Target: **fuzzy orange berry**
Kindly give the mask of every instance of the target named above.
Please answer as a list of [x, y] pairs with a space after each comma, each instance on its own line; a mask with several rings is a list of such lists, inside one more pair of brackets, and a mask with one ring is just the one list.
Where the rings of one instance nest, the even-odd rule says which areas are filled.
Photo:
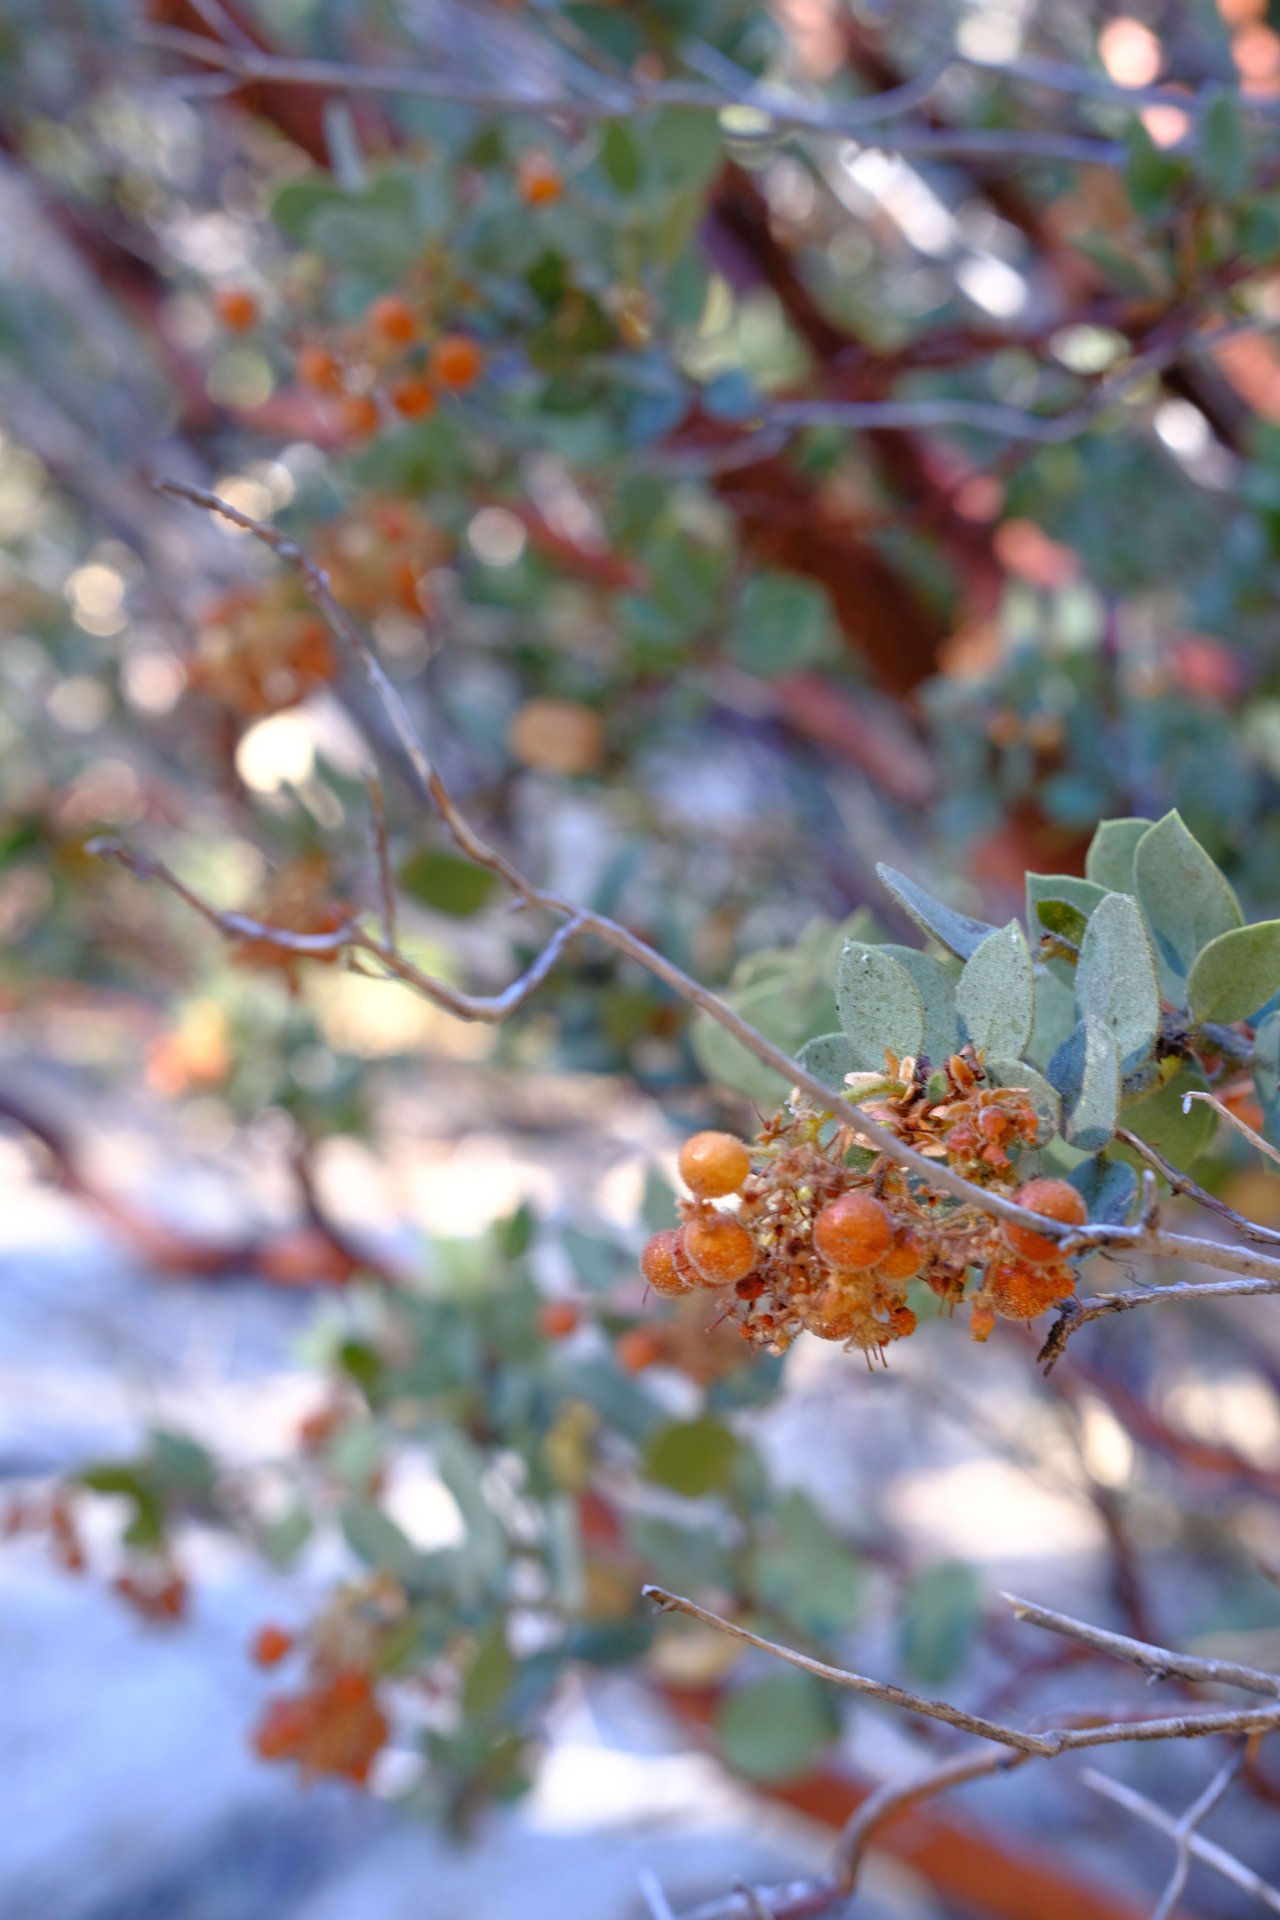
[[580, 1311], [576, 1304], [567, 1300], [548, 1300], [541, 1305], [538, 1318], [539, 1329], [545, 1339], [566, 1339], [577, 1329], [581, 1318]]
[[1006, 1318], [1021, 1320], [1033, 1319], [1073, 1291], [1074, 1277], [1069, 1266], [1060, 1261], [1029, 1264], [1017, 1260], [994, 1263], [986, 1273], [983, 1289], [996, 1313]]
[[684, 1143], [678, 1162], [680, 1176], [693, 1194], [702, 1199], [716, 1199], [739, 1191], [750, 1172], [750, 1158], [744, 1142], [727, 1133], [710, 1130], [698, 1133]]
[[889, 1251], [894, 1235], [894, 1224], [885, 1207], [869, 1193], [849, 1192], [830, 1202], [818, 1214], [813, 1231], [813, 1245], [822, 1259], [839, 1271], [859, 1271], [876, 1266]]
[[517, 173], [518, 190], [523, 201], [530, 206], [553, 204], [563, 197], [564, 187], [560, 174], [548, 155], [540, 151], [529, 151], [520, 157]]
[[440, 338], [433, 349], [430, 362], [430, 374], [437, 384], [453, 391], [463, 391], [476, 383], [483, 369], [484, 359], [482, 348], [470, 336], [462, 334], [448, 334]]
[[912, 1227], [903, 1227], [898, 1230], [888, 1251], [878, 1264], [877, 1273], [882, 1279], [893, 1282], [905, 1282], [918, 1276], [927, 1254], [925, 1239]]
[[655, 1234], [646, 1243], [640, 1254], [640, 1269], [647, 1284], [660, 1294], [671, 1296], [687, 1293], [696, 1285], [695, 1277], [690, 1273], [681, 1247], [679, 1230], [672, 1228]]
[[732, 1284], [750, 1273], [756, 1262], [756, 1248], [750, 1233], [736, 1218], [726, 1214], [708, 1213], [697, 1216], [686, 1224], [681, 1235], [681, 1248], [704, 1285], [718, 1287]]
[[895, 1338], [908, 1338], [916, 1331], [917, 1317], [914, 1311], [904, 1304], [893, 1309], [889, 1317], [889, 1328]]
[[622, 1334], [616, 1342], [615, 1353], [618, 1364], [624, 1371], [635, 1373], [643, 1371], [657, 1363], [663, 1356], [663, 1342], [654, 1332], [641, 1328], [632, 1328]]
[[368, 438], [377, 432], [381, 417], [375, 400], [369, 394], [345, 397], [339, 404], [338, 417], [343, 433], [350, 439]]
[[436, 409], [436, 393], [426, 379], [420, 376], [409, 375], [396, 382], [390, 390], [390, 401], [396, 412], [406, 419], [419, 419], [427, 417]]
[[267, 1668], [277, 1665], [289, 1654], [295, 1644], [294, 1636], [277, 1625], [267, 1624], [260, 1628], [254, 1637], [251, 1647], [251, 1656], [257, 1665]]
[[342, 366], [335, 355], [315, 342], [308, 342], [301, 347], [296, 357], [296, 372], [301, 383], [318, 391], [335, 394], [343, 392], [344, 382]]
[[240, 333], [248, 332], [257, 326], [259, 319], [259, 310], [257, 302], [252, 294], [241, 288], [227, 288], [217, 293], [215, 305], [217, 316], [223, 327], [230, 331]]
[[392, 345], [407, 345], [416, 338], [418, 331], [418, 320], [409, 304], [400, 295], [388, 294], [376, 299], [369, 308], [367, 319], [368, 328], [385, 342]]
[[[1086, 1224], [1087, 1206], [1080, 1192], [1066, 1181], [1050, 1178], [1038, 1178], [1024, 1184], [1012, 1197], [1016, 1203], [1049, 1219], [1076, 1226]], [[999, 1231], [1007, 1246], [1024, 1260], [1035, 1262], [1057, 1261], [1060, 1257], [1060, 1248], [1057, 1242], [1020, 1225], [1004, 1221]]]

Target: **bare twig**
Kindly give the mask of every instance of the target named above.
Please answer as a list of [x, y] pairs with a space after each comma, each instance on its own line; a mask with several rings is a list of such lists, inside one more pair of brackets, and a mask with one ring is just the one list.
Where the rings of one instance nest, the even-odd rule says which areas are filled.
[[1180, 1653], [1085, 1623], [1007, 1592], [1001, 1596], [1009, 1604], [1018, 1619], [1077, 1642], [1097, 1652], [1138, 1667], [1152, 1679], [1176, 1678], [1198, 1683], [1230, 1686], [1280, 1700], [1280, 1676], [1230, 1661]]
[[1175, 1833], [1176, 1857], [1170, 1877], [1150, 1920], [1171, 1920], [1186, 1883], [1191, 1863], [1191, 1844], [1198, 1828], [1230, 1788], [1244, 1767], [1248, 1754], [1248, 1743], [1241, 1743], [1216, 1772], [1203, 1791], [1187, 1808], [1177, 1822]]
[[154, 27], [138, 35], [141, 41], [233, 76], [241, 85], [259, 82], [439, 99], [481, 108], [553, 117], [580, 124], [606, 123], [673, 106], [718, 114], [733, 106], [763, 115], [770, 131], [857, 139], [889, 150], [922, 154], [1120, 166], [1127, 151], [1120, 141], [1048, 130], [929, 127], [893, 123], [917, 105], [939, 78], [934, 73], [878, 95], [842, 103], [818, 103], [755, 84], [732, 95], [721, 88], [680, 81], [638, 82], [593, 74], [594, 92], [558, 90], [472, 79], [453, 72], [427, 72], [396, 65], [356, 65], [319, 59], [286, 57], [227, 45], [178, 29]]
[[657, 1876], [651, 1869], [644, 1868], [639, 1875], [639, 1888], [651, 1915], [651, 1920], [675, 1920], [675, 1916]]
[[1202, 1102], [1208, 1105], [1260, 1152], [1274, 1163], [1280, 1163], [1280, 1151], [1268, 1142], [1237, 1114], [1214, 1095], [1206, 1091], [1190, 1091], [1183, 1096], [1183, 1111], [1189, 1111], [1191, 1102]]
[[854, 1891], [865, 1855], [879, 1831], [892, 1820], [924, 1801], [957, 1786], [1019, 1768], [1034, 1756], [1027, 1753], [987, 1747], [951, 1760], [906, 1784], [887, 1783], [867, 1798], [846, 1823], [838, 1841], [832, 1875], [843, 1894]]
[[384, 944], [388, 949], [396, 947], [397, 904], [388, 840], [388, 828], [385, 798], [380, 777], [375, 768], [369, 768], [365, 775], [371, 810], [371, 826], [378, 876]]
[[[1280, 1892], [1219, 1845], [1194, 1832], [1187, 1837], [1187, 1848], [1192, 1857], [1209, 1866], [1242, 1890], [1254, 1896], [1270, 1911], [1280, 1914]], [[1144, 1796], [1092, 1768], [1084, 1768], [1080, 1777], [1089, 1788], [1175, 1840], [1178, 1834], [1178, 1821]]]
[[1193, 1200], [1225, 1220], [1244, 1238], [1259, 1244], [1280, 1245], [1280, 1231], [1251, 1221], [1216, 1196], [1208, 1192], [1166, 1158], [1156, 1147], [1128, 1129], [1122, 1127], [1116, 1129], [1116, 1137], [1148, 1160], [1151, 1166], [1158, 1170], [1173, 1191]]
[[797, 1667], [823, 1681], [940, 1722], [1030, 1757], [1053, 1758], [1064, 1752], [1114, 1744], [1203, 1737], [1218, 1733], [1248, 1734], [1271, 1731], [1280, 1725], [1280, 1705], [1106, 1722], [1082, 1726], [1060, 1727], [1038, 1732], [1012, 1727], [893, 1685], [846, 1671], [764, 1638], [687, 1599], [650, 1584], [642, 1593], [662, 1610], [681, 1613]]

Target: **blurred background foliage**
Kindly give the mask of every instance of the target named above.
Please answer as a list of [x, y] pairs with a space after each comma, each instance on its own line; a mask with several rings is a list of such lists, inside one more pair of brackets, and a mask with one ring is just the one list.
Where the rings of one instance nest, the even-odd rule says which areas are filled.
[[[111, 1569], [124, 1597], [161, 1620], [188, 1607], [183, 1539], [212, 1525], [283, 1567], [338, 1553], [343, 1573], [305, 1631], [311, 1651], [340, 1643], [375, 1693], [260, 1721], [263, 1756], [363, 1779], [388, 1730], [420, 1760], [406, 1793], [464, 1829], [532, 1779], [555, 1692], [584, 1663], [639, 1669], [706, 1722], [727, 1766], [762, 1784], [810, 1775], [849, 1730], [817, 1683], [656, 1619], [637, 1597], [646, 1579], [702, 1594], [782, 1640], [939, 1686], [1054, 1685], [1001, 1642], [976, 1650], [991, 1590], [945, 1541], [926, 1552], [894, 1526], [888, 1451], [850, 1415], [867, 1476], [821, 1498], [823, 1444], [794, 1405], [833, 1387], [750, 1357], [692, 1305], [645, 1305], [634, 1259], [644, 1231], [670, 1221], [669, 1132], [772, 1101], [654, 980], [591, 951], [572, 958], [509, 1029], [474, 1029], [353, 972], [221, 942], [177, 904], [85, 851], [104, 832], [155, 849], [216, 904], [313, 932], [379, 902], [365, 768], [382, 763], [405, 949], [442, 978], [500, 987], [537, 949], [499, 889], [460, 859], [416, 795], [384, 722], [291, 577], [249, 541], [148, 490], [163, 472], [276, 522], [324, 563], [471, 813], [538, 879], [623, 920], [791, 1045], [835, 1025], [830, 978], [842, 938], [906, 930], [873, 883], [882, 858], [998, 923], [1021, 907], [1024, 870], [1078, 871], [1099, 818], [1179, 809], [1255, 912], [1275, 912], [1280, 826], [1280, 356], [1280, 22], [1261, 0], [1144, 0], [1129, 11], [990, 0], [650, 0], [638, 5], [127, 0], [10, 1], [0, 25], [0, 973], [8, 1018], [6, 1117], [149, 1269], [335, 1289], [307, 1349], [326, 1389], [282, 1457], [227, 1465], [215, 1441], [161, 1429], [127, 1452], [18, 1488], [15, 1527]], [[1213, 1322], [1105, 1331], [1070, 1379], [1037, 1389], [1015, 1338], [987, 1417], [1072, 1487], [1103, 1529], [1093, 1585], [1131, 1631], [1154, 1626], [1139, 1548], [1158, 1562], [1163, 1633], [1275, 1637], [1280, 1609], [1255, 1561], [1274, 1548], [1280, 1346]], [[537, 1139], [595, 1075], [636, 1164], [626, 1207], [562, 1167], [531, 1209], [502, 1171], [421, 1220], [348, 1221], [341, 1170], [395, 1156], [417, 1100], [452, 1118], [463, 1080], [485, 1089], [483, 1126]], [[280, 1168], [291, 1217], [234, 1241], [205, 1237], [156, 1188], [125, 1198], [96, 1172], [72, 1121], [143, 1100], [182, 1154]], [[434, 75], [421, 92], [225, 73], [198, 45]], [[1199, 1177], [1273, 1219], [1271, 1189], [1221, 1151]], [[108, 1546], [81, 1545], [91, 1494], [116, 1501]], [[866, 103], [903, 85], [909, 93], [873, 139]]]

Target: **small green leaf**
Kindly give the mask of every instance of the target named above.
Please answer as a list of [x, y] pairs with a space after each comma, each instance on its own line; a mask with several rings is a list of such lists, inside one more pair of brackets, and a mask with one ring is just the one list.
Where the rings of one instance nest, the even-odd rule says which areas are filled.
[[1191, 834], [1175, 810], [1153, 826], [1139, 839], [1134, 856], [1136, 888], [1156, 945], [1166, 991], [1177, 997], [1201, 949], [1221, 934], [1241, 926], [1242, 916], [1234, 892], [1213, 861]]
[[1153, 824], [1149, 820], [1135, 817], [1121, 817], [1101, 822], [1095, 832], [1086, 857], [1085, 869], [1088, 880], [1108, 890], [1135, 894], [1134, 860], [1137, 844]]
[[641, 155], [635, 140], [622, 122], [614, 121], [607, 125], [601, 138], [600, 165], [606, 177], [617, 192], [626, 195], [634, 193], [640, 185], [643, 175]]
[[933, 1065], [942, 1062], [956, 1050], [959, 1042], [955, 997], [959, 969], [949, 956], [945, 962], [924, 951], [887, 943], [882, 949], [900, 964], [911, 978], [920, 996], [925, 1014], [924, 1053]]
[[413, 898], [439, 911], [458, 917], [466, 917], [478, 911], [490, 897], [497, 876], [458, 854], [443, 848], [427, 848], [414, 853], [402, 866], [398, 876], [400, 884]]
[[1063, 1108], [1063, 1135], [1069, 1143], [1087, 1152], [1099, 1151], [1108, 1145], [1114, 1133], [1119, 1109], [1120, 1072], [1114, 1042], [1108, 1029], [1096, 1018], [1086, 1015], [1052, 1056], [1047, 1076], [1061, 1096]]
[[[1184, 1111], [1183, 1098], [1188, 1091], [1205, 1091], [1206, 1082], [1196, 1068], [1184, 1066], [1169, 1083], [1122, 1107], [1119, 1123], [1156, 1148], [1178, 1168], [1187, 1168], [1210, 1145], [1217, 1128], [1217, 1115], [1204, 1101], [1191, 1102], [1189, 1111]], [[1140, 1167], [1148, 1163], [1121, 1142], [1111, 1148], [1114, 1155]]]
[[729, 655], [747, 671], [768, 678], [796, 671], [821, 659], [827, 650], [833, 630], [833, 614], [825, 591], [813, 581], [782, 572], [768, 572], [758, 575], [746, 586], [727, 640]]
[[984, 1059], [984, 1071], [989, 1082], [996, 1086], [1019, 1089], [1025, 1092], [1040, 1122], [1035, 1145], [1044, 1148], [1061, 1126], [1061, 1102], [1057, 1091], [1036, 1069], [1023, 1060]]
[[[1028, 928], [1034, 942], [1041, 931], [1063, 932], [1077, 944], [1084, 931], [1083, 925], [1103, 899], [1105, 890], [1093, 881], [1072, 875], [1055, 875], [1028, 873], [1026, 877], [1026, 914]], [[1068, 917], [1065, 925], [1061, 912], [1055, 910], [1063, 905], [1075, 909], [1079, 918]], [[1079, 929], [1075, 934], [1070, 930], [1073, 925]]]
[[1154, 952], [1136, 901], [1129, 894], [1107, 894], [1090, 919], [1082, 945], [1075, 978], [1076, 1000], [1082, 1015], [1095, 1017], [1110, 1033], [1123, 1072], [1150, 1054], [1159, 1031], [1160, 993]]
[[1255, 1065], [1254, 1082], [1264, 1119], [1263, 1131], [1273, 1144], [1280, 1140], [1280, 1009], [1266, 1016], [1256, 1029], [1254, 1044]]
[[507, 1642], [504, 1622], [498, 1619], [481, 1640], [463, 1676], [461, 1702], [464, 1714], [470, 1718], [486, 1718], [497, 1712], [506, 1698], [516, 1673], [516, 1664]]
[[836, 968], [835, 999], [840, 1020], [851, 1045], [857, 1067], [875, 1071], [883, 1067], [885, 1047], [899, 1057], [916, 1056], [923, 1050], [925, 1019], [922, 998], [906, 969], [882, 948], [855, 941], [845, 945]]
[[1199, 952], [1187, 980], [1187, 1005], [1194, 1019], [1228, 1023], [1251, 1018], [1280, 988], [1280, 919], [1231, 929], [1212, 940]]
[[667, 1423], [654, 1433], [645, 1448], [644, 1469], [647, 1477], [687, 1497], [700, 1497], [723, 1488], [732, 1476], [739, 1450], [739, 1442], [731, 1430], [708, 1415], [691, 1420]]
[[763, 1537], [751, 1553], [748, 1578], [758, 1603], [784, 1616], [809, 1634], [820, 1638], [846, 1629], [859, 1611], [862, 1584], [857, 1562], [810, 1499], [801, 1492], [791, 1492], [779, 1500]]
[[263, 1527], [257, 1539], [262, 1551], [271, 1563], [278, 1566], [287, 1566], [294, 1560], [310, 1538], [313, 1530], [313, 1523], [305, 1508], [300, 1505], [292, 1508]]
[[1169, 157], [1155, 144], [1139, 117], [1135, 116], [1130, 125], [1127, 138], [1128, 156], [1125, 172], [1125, 180], [1131, 203], [1141, 218], [1154, 221], [1166, 213], [1170, 200], [1185, 175], [1185, 169]]
[[1242, 192], [1248, 180], [1249, 156], [1246, 132], [1238, 89], [1226, 86], [1213, 89], [1201, 108], [1196, 153], [1196, 167], [1201, 179], [1214, 195], [1223, 199], [1233, 199]]
[[799, 1063], [834, 1091], [843, 1092], [847, 1075], [855, 1070], [854, 1050], [844, 1031], [819, 1036], [805, 1043], [797, 1056]]
[[1010, 921], [1007, 926], [987, 936], [968, 960], [954, 989], [956, 1006], [972, 1045], [984, 1054], [1007, 1059], [1018, 1057], [1030, 1041], [1034, 1015], [1034, 980], [1032, 963], [1024, 933], [1017, 921]]
[[939, 902], [908, 876], [880, 862], [875, 869], [881, 881], [903, 909], [920, 927], [961, 960], [968, 960], [987, 936], [996, 930], [991, 924], [974, 919]]
[[771, 1782], [795, 1779], [810, 1770], [839, 1729], [839, 1719], [823, 1686], [807, 1673], [793, 1671], [772, 1673], [731, 1690], [718, 1702], [714, 1728], [722, 1757], [732, 1769], [752, 1781]]
[[1088, 1220], [1092, 1223], [1123, 1224], [1127, 1219], [1137, 1192], [1137, 1179], [1131, 1166], [1097, 1154], [1074, 1169], [1066, 1178], [1082, 1195], [1088, 1208]]
[[975, 1637], [981, 1614], [981, 1585], [972, 1567], [957, 1561], [945, 1561], [932, 1567], [913, 1580], [907, 1593], [901, 1627], [901, 1655], [905, 1665], [923, 1683], [936, 1686], [948, 1680], [963, 1663]]
[[412, 1585], [420, 1578], [426, 1557], [382, 1508], [368, 1500], [349, 1500], [341, 1511], [341, 1527], [348, 1544], [357, 1557], [370, 1567], [390, 1573], [407, 1585]]

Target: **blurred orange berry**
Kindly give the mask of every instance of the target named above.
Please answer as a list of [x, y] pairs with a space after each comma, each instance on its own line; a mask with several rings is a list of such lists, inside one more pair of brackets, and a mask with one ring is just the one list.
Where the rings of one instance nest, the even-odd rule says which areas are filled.
[[339, 403], [338, 418], [344, 434], [353, 439], [370, 437], [378, 431], [381, 416], [375, 400], [369, 395], [346, 396]]
[[376, 299], [369, 308], [367, 320], [370, 330], [388, 344], [407, 345], [416, 338], [419, 330], [418, 320], [409, 304], [400, 295], [388, 294]]
[[518, 163], [517, 182], [520, 196], [527, 205], [534, 206], [553, 204], [563, 197], [564, 185], [559, 172], [548, 155], [540, 150], [523, 153]]
[[615, 1345], [615, 1355], [620, 1367], [627, 1372], [637, 1373], [645, 1370], [661, 1360], [663, 1353], [663, 1342], [654, 1332], [641, 1328], [632, 1328], [620, 1335]]
[[551, 698], [535, 698], [520, 706], [510, 726], [509, 739], [514, 756], [527, 766], [543, 772], [569, 777], [596, 770], [604, 756], [604, 731], [601, 717], [591, 709], [575, 702]]
[[256, 1665], [267, 1668], [277, 1665], [291, 1652], [295, 1644], [294, 1636], [277, 1625], [267, 1624], [260, 1628], [254, 1637], [251, 1648], [251, 1656]]
[[427, 417], [434, 412], [437, 402], [435, 391], [424, 377], [409, 375], [393, 384], [389, 396], [393, 409], [406, 419], [418, 419]]
[[476, 341], [464, 334], [447, 334], [434, 345], [430, 360], [430, 374], [436, 384], [458, 393], [470, 387], [480, 378], [484, 363], [483, 351]]
[[315, 343], [307, 343], [302, 346], [297, 355], [296, 368], [298, 379], [304, 384], [318, 391], [339, 395], [344, 389], [343, 369], [337, 357], [330, 351]]
[[571, 1335], [579, 1326], [581, 1318], [580, 1310], [576, 1304], [567, 1300], [549, 1300], [541, 1305], [538, 1318], [539, 1329], [545, 1339], [562, 1339]]
[[232, 332], [242, 333], [252, 331], [259, 323], [259, 308], [254, 296], [243, 288], [228, 288], [220, 291], [216, 296], [215, 307], [218, 318], [223, 327]]

